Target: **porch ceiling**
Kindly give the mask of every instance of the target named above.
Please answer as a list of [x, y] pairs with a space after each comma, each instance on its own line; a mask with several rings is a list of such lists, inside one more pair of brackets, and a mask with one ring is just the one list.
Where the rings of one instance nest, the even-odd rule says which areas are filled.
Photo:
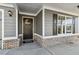
[[79, 8], [78, 10], [77, 5], [79, 5], [79, 3], [20, 3], [16, 4], [18, 5], [20, 11], [23, 12], [34, 14], [36, 14], [39, 9], [43, 6], [46, 6], [58, 9], [60, 10], [61, 9], [65, 11], [74, 13], [79, 14]]
[[17, 4], [18, 6], [20, 11], [23, 12], [29, 13], [32, 14], [36, 14], [38, 10], [42, 7], [42, 4], [40, 3], [41, 4], [37, 3], [19, 3]]

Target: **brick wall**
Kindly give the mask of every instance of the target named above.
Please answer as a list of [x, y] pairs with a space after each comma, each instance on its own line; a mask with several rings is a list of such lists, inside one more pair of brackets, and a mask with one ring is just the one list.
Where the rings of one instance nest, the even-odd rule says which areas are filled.
[[61, 37], [49, 38], [45, 39], [41, 38], [40, 37], [35, 35], [35, 37], [34, 37], [37, 42], [41, 45], [45, 47], [54, 45], [59, 44], [79, 44], [79, 36], [78, 35], [74, 36], [69, 36]]
[[14, 40], [16, 39], [12, 40], [4, 40], [3, 43], [3, 48], [6, 49], [19, 47], [19, 40], [18, 39]]
[[40, 37], [36, 35], [34, 35], [34, 39], [36, 42], [42, 46], [43, 46], [43, 38]]

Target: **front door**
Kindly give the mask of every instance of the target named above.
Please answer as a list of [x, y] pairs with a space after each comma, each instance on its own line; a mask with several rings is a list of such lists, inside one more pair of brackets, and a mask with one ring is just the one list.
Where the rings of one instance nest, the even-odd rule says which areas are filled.
[[23, 42], [27, 42], [32, 41], [33, 37], [33, 19], [29, 18], [24, 18], [23, 21]]

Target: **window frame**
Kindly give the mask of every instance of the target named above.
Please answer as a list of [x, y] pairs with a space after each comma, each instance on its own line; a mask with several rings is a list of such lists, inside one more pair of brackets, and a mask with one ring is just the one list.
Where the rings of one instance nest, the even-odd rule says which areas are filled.
[[[57, 19], [57, 35], [62, 35], [69, 34], [73, 34], [73, 18], [72, 16], [62, 15], [63, 14], [58, 14]], [[67, 20], [67, 17], [71, 17], [72, 19], [72, 24], [68, 24], [68, 25], [65, 23], [66, 24], [62, 24], [64, 23], [58, 24], [58, 20], [61, 20], [62, 23], [62, 21], [63, 20], [58, 18], [61, 17], [65, 17], [65, 19], [63, 19], [65, 22]], [[71, 28], [71, 33], [66, 33], [67, 31], [67, 26], [70, 26], [71, 25], [72, 25]], [[61, 34], [58, 34], [58, 26], [61, 26]], [[63, 26], [65, 26], [65, 31], [63, 33]]]

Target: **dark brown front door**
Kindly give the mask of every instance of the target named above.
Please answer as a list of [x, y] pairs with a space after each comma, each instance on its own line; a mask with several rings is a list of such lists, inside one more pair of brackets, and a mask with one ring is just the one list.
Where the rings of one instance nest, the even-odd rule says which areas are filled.
[[33, 20], [29, 18], [24, 18], [23, 21], [23, 38], [24, 42], [26, 40], [32, 39], [33, 38], [33, 34], [32, 30], [33, 26]]

